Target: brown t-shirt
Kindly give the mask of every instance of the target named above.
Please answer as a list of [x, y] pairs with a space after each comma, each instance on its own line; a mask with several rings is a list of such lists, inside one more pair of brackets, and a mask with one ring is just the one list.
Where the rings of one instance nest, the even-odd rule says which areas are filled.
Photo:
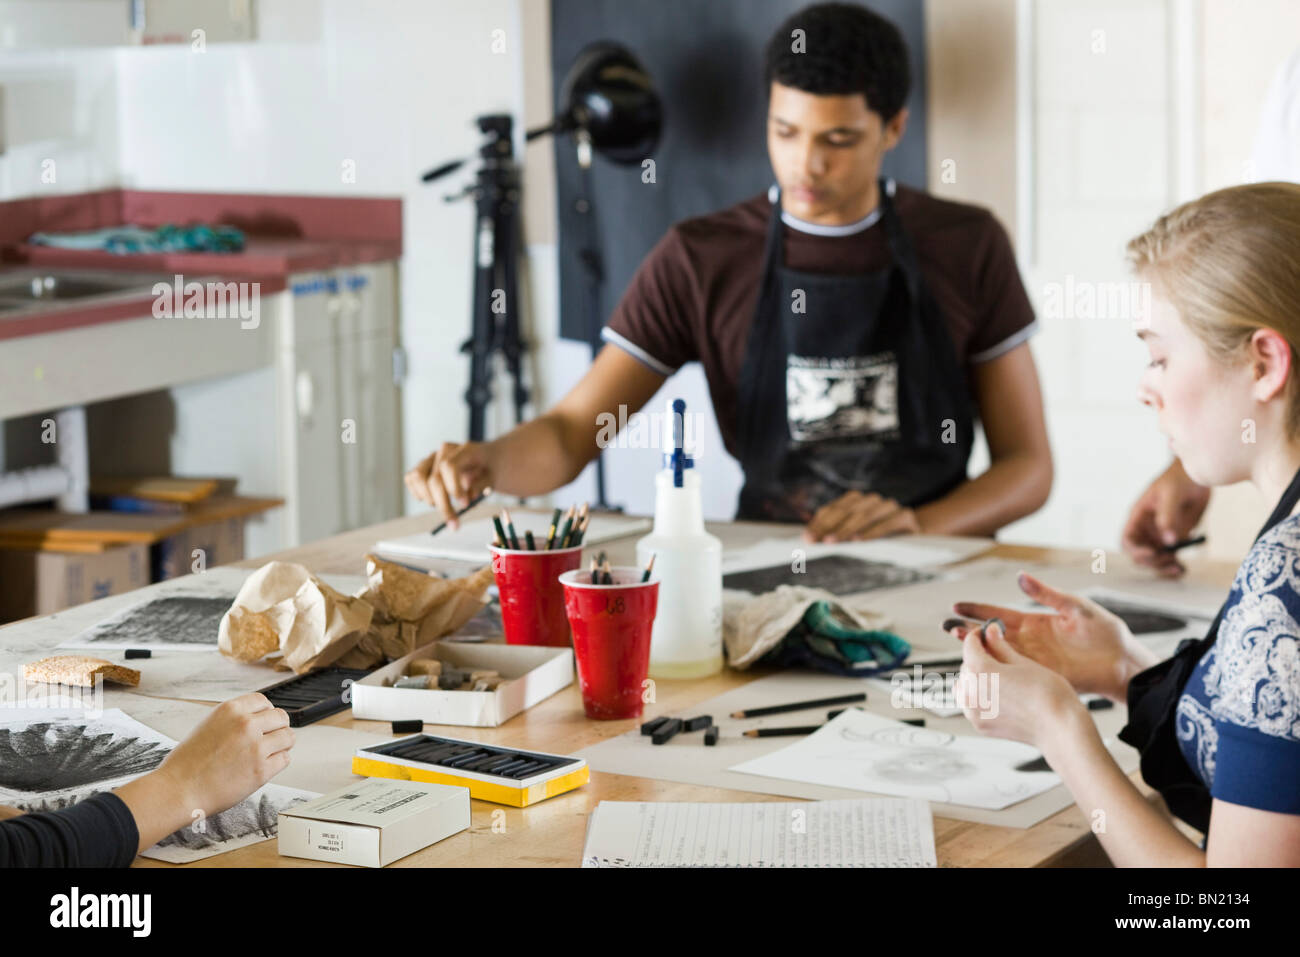
[[[724, 445], [734, 456], [737, 430], [737, 385], [758, 297], [771, 202], [765, 193], [737, 205], [675, 224], [641, 264], [603, 332], [605, 340], [619, 346], [661, 374], [670, 375], [689, 360], [702, 362]], [[1018, 271], [1010, 240], [997, 220], [986, 209], [940, 199], [899, 185], [893, 197], [898, 215], [915, 248], [922, 274], [946, 321], [958, 359], [965, 367], [1003, 355], [1035, 331], [1035, 318]], [[842, 274], [882, 269], [890, 261], [882, 225], [877, 223], [848, 236], [824, 236], [784, 226], [784, 263], [789, 269], [811, 273]]]

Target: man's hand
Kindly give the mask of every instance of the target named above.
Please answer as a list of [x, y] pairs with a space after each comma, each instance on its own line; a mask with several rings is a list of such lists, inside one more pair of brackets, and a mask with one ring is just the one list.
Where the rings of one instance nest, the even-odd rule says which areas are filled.
[[1177, 578], [1186, 570], [1174, 554], [1162, 551], [1162, 547], [1187, 537], [1201, 518], [1209, 501], [1210, 490], [1193, 482], [1175, 459], [1168, 469], [1153, 481], [1132, 507], [1122, 534], [1122, 547], [1137, 564], [1153, 567], [1162, 577]]
[[902, 506], [895, 500], [884, 498], [874, 493], [851, 491], [817, 510], [804, 531], [804, 539], [810, 542], [837, 542], [868, 539], [901, 534], [920, 533], [921, 527], [913, 510]]
[[436, 451], [422, 460], [404, 475], [405, 484], [415, 497], [421, 501], [438, 509], [452, 529], [458, 527], [455, 499], [463, 507], [471, 500], [491, 487], [493, 472], [489, 443], [468, 442], [464, 444], [445, 443]]

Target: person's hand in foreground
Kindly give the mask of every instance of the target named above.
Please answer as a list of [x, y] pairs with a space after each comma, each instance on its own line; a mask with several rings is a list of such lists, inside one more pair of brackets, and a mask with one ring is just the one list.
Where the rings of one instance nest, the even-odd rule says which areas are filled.
[[[1004, 607], [973, 602], [958, 602], [953, 607], [957, 615], [982, 620], [997, 618], [1002, 622], [1004, 639], [1018, 654], [1062, 677], [1075, 692], [1100, 694], [1119, 702], [1126, 701], [1128, 683], [1132, 676], [1156, 663], [1157, 656], [1137, 641], [1120, 618], [1089, 599], [1060, 592], [1022, 571], [1017, 580], [1020, 588], [1032, 599], [1052, 609], [1054, 613], [1027, 613]], [[947, 629], [956, 637], [963, 639], [978, 628], [973, 622]]]
[[143, 851], [175, 831], [205, 817], [224, 811], [260, 788], [289, 764], [289, 752], [295, 740], [286, 711], [274, 707], [261, 693], [251, 693], [227, 701], [213, 709], [197, 727], [151, 772], [114, 790], [131, 811], [139, 831], [139, 851]]

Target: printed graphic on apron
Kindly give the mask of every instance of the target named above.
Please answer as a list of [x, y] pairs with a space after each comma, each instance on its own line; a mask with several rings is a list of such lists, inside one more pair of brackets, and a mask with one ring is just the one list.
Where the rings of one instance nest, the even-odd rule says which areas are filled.
[[874, 355], [837, 358], [788, 356], [786, 380], [787, 415], [791, 439], [796, 443], [889, 437], [897, 435], [899, 427], [898, 402], [898, 367], [895, 354], [888, 352]]

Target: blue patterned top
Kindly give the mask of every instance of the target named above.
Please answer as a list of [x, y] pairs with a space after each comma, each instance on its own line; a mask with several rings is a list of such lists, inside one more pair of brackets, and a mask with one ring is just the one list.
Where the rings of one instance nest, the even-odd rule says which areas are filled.
[[1217, 799], [1254, 808], [1300, 815], [1300, 514], [1283, 520], [1254, 545], [1237, 572], [1216, 640], [1192, 672], [1176, 709], [1177, 734], [1184, 758]]

